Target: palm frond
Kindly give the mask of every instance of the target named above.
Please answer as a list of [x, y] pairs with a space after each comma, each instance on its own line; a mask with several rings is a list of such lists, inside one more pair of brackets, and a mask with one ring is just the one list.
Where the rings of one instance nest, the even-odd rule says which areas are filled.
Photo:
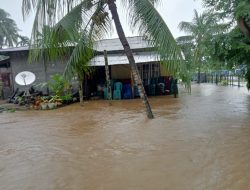
[[160, 57], [161, 63], [163, 63], [171, 74], [176, 75], [180, 71], [186, 70], [181, 68], [184, 66], [181, 64], [183, 59], [180, 48], [177, 44], [175, 40], [168, 27], [161, 16], [157, 11], [153, 5], [149, 0], [127, 0], [128, 9], [129, 13], [128, 13], [131, 20], [131, 27], [135, 27], [139, 28], [139, 31], [141, 35], [146, 37], [149, 42], [155, 47]]
[[78, 74], [78, 77], [82, 72], [82, 74], [87, 72], [91, 70], [90, 69], [88, 66], [88, 63], [93, 57], [94, 56], [93, 45], [90, 40], [89, 37], [89, 35], [83, 34], [82, 35], [78, 43], [74, 48], [67, 63], [64, 74], [65, 77], [70, 78], [75, 75]]
[[178, 28], [181, 30], [179, 31], [183, 31], [187, 33], [193, 33], [194, 30], [194, 26], [192, 22], [186, 22], [184, 21], [179, 23]]
[[29, 55], [31, 61], [37, 61], [42, 60], [46, 62], [50, 60], [59, 59], [68, 59], [65, 70], [64, 75], [65, 77], [69, 78], [73, 76], [83, 77], [82, 75], [91, 71], [90, 66], [89, 68], [88, 63], [94, 54], [93, 45], [93, 40], [98, 40], [102, 38], [110, 32], [111, 26], [111, 20], [107, 14], [104, 7], [105, 3], [101, 1], [99, 3], [89, 4], [90, 0], [83, 0], [81, 3], [71, 8], [70, 12], [61, 18], [55, 25], [43, 26], [42, 30], [33, 30], [33, 37], [32, 50], [30, 56]]
[[[112, 28], [112, 22], [108, 15], [105, 16], [104, 2], [99, 2], [95, 8], [95, 10], [91, 18], [88, 23], [89, 25], [89, 29], [87, 24], [85, 27], [85, 31], [81, 32], [81, 36], [77, 44], [74, 48], [72, 53], [71, 54], [66, 66], [64, 75], [67, 77], [70, 77], [77, 73], [78, 73], [78, 77], [82, 78], [84, 74], [89, 73], [93, 70], [89, 67], [88, 63], [94, 56], [93, 42], [102, 39]], [[94, 18], [96, 15], [100, 16], [101, 14], [102, 21], [100, 22], [96, 22]]]
[[19, 35], [19, 33], [18, 35], [19, 30], [14, 20], [10, 18], [10, 17], [9, 13], [6, 12], [2, 9], [0, 9], [0, 24], [1, 22], [0, 29], [0, 47], [5, 46], [13, 47], [15, 43], [16, 45], [18, 40]]
[[191, 35], [186, 35], [188, 36], [182, 36], [177, 38], [176, 40], [178, 44], [181, 44], [192, 43], [192, 42], [194, 39], [195, 38]]

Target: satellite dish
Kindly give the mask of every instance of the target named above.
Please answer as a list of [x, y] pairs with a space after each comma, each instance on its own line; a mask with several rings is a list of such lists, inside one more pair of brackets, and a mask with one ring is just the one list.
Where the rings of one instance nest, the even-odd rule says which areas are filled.
[[32, 84], [35, 80], [36, 78], [34, 73], [28, 71], [25, 71], [18, 73], [15, 78], [15, 82], [20, 85], [22, 86], [26, 86]]

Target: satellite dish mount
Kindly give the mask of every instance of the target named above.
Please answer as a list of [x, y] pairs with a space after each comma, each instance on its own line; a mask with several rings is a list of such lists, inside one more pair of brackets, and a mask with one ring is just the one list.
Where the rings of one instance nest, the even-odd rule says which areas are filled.
[[35, 81], [36, 78], [34, 73], [28, 71], [24, 71], [19, 73], [18, 73], [15, 78], [15, 81], [18, 85], [25, 86], [25, 89], [24, 96], [30, 96], [29, 90], [28, 90], [27, 86], [31, 84]]

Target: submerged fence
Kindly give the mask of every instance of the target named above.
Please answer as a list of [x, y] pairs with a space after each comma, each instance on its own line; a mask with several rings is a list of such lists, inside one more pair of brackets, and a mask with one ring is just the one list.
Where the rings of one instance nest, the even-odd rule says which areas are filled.
[[216, 72], [214, 73], [201, 73], [200, 82], [203, 83], [213, 83], [217, 85], [230, 86], [236, 86], [241, 87], [245, 86], [245, 80], [244, 75], [237, 74], [226, 72], [224, 73]]

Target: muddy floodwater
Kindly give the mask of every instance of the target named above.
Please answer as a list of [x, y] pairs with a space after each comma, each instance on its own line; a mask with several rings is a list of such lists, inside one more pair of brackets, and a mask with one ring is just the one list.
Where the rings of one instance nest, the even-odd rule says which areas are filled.
[[89, 101], [82, 107], [77, 104], [50, 111], [22, 111], [14, 113], [0, 113], [0, 190], [7, 190], [245, 190], [250, 189], [250, 94], [244, 88], [230, 87], [220, 87], [213, 85], [195, 85], [192, 90], [192, 95], [182, 93], [179, 99], [168, 96], [149, 98], [156, 118], [149, 121], [145, 116], [142, 105], [140, 100], [120, 101], [114, 101], [112, 107], [105, 101]]

